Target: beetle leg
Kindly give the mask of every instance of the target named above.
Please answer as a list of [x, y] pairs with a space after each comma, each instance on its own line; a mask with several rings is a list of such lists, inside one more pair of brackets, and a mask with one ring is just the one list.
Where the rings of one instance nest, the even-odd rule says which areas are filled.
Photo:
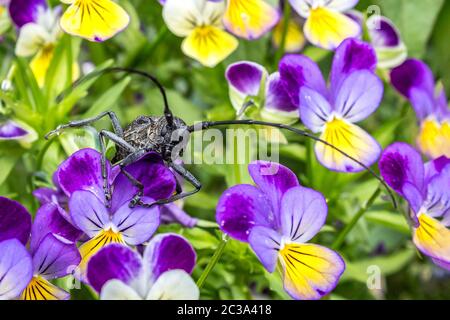
[[102, 113], [95, 117], [79, 120], [72, 121], [66, 124], [60, 125], [54, 130], [48, 133], [45, 137], [45, 139], [49, 139], [51, 136], [59, 134], [62, 131], [68, 128], [76, 128], [90, 125], [98, 121], [108, 115], [112, 123], [114, 131], [118, 136], [123, 137], [123, 130], [118, 119], [116, 114], [111, 111], [107, 111]]
[[150, 204], [139, 202], [140, 206], [148, 208], [152, 207], [155, 205], [161, 205], [171, 203], [176, 201], [190, 196], [196, 193], [200, 190], [202, 186], [199, 180], [183, 166], [172, 162], [167, 163], [173, 170], [179, 174], [185, 179], [192, 185], [193, 185], [195, 189], [187, 192], [183, 192], [174, 195], [166, 199], [162, 199], [154, 202]]
[[107, 168], [106, 165], [106, 152], [105, 137], [112, 141], [119, 146], [131, 152], [135, 153], [136, 149], [122, 138], [116, 134], [105, 130], [101, 130], [99, 134], [99, 138], [101, 151], [101, 166], [103, 182], [103, 187], [108, 208], [110, 206], [111, 194], [110, 185], [109, 185]]

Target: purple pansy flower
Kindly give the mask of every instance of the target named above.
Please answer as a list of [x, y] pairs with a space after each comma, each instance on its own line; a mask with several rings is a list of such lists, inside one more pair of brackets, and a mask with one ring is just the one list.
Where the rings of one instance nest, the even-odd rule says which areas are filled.
[[237, 113], [241, 113], [242, 109], [246, 101], [251, 100], [260, 108], [260, 115], [263, 119], [281, 122], [290, 123], [294, 122], [297, 118], [297, 106], [292, 103], [287, 91], [282, 84], [278, 71], [269, 75], [264, 67], [256, 63], [248, 61], [241, 61], [230, 65], [227, 69], [225, 75], [229, 85], [229, 93], [231, 102]]
[[385, 149], [379, 163], [380, 171], [383, 177], [390, 187], [407, 200], [412, 212], [413, 226], [413, 241], [420, 251], [431, 258], [438, 265], [450, 271], [450, 228], [450, 159], [443, 157], [439, 158], [424, 165], [420, 155], [415, 149], [404, 143], [395, 143]]
[[[66, 182], [73, 179], [73, 172], [82, 171], [87, 167], [86, 162], [92, 161], [92, 170], [101, 170], [100, 164], [101, 158], [99, 153], [90, 149], [86, 149], [87, 151], [79, 151], [80, 158], [86, 157], [86, 161], [73, 161], [69, 163], [70, 170], [64, 170], [63, 168], [68, 166], [62, 166], [53, 174], [53, 182], [54, 188], [43, 187], [35, 190], [33, 194], [39, 201], [43, 205], [50, 203], [57, 207], [60, 214], [68, 221], [72, 222], [71, 218], [67, 211], [69, 198], [72, 193], [72, 188], [79, 189], [90, 189], [87, 187], [93, 183], [96, 194], [101, 198], [103, 193], [103, 186], [98, 184], [98, 178], [102, 176], [100, 171], [96, 173], [101, 175], [94, 179], [88, 175], [81, 174], [77, 175], [78, 186], [72, 187], [68, 186]], [[141, 159], [134, 164], [127, 167], [126, 170], [135, 174], [138, 179], [146, 186], [146, 190], [145, 194], [151, 197], [163, 197], [171, 192], [173, 188], [172, 179], [164, 165], [160, 161], [159, 156], [153, 155], [153, 160], [148, 157]], [[186, 227], [193, 227], [197, 224], [198, 220], [190, 216], [180, 208], [180, 204], [171, 203], [169, 204], [160, 206], [161, 212], [161, 222], [166, 223], [178, 223]], [[116, 204], [133, 196], [137, 190], [122, 174], [116, 181], [116, 186], [127, 191], [115, 196], [113, 200]], [[114, 166], [110, 183], [111, 185], [115, 177], [118, 173], [119, 168]], [[152, 194], [153, 190], [159, 190], [159, 194]], [[159, 186], [160, 179], [166, 181]], [[60, 179], [65, 187], [64, 190], [60, 184]]]
[[409, 59], [400, 66], [392, 70], [391, 75], [391, 82], [396, 89], [411, 102], [420, 123], [420, 132], [416, 142], [422, 152], [432, 159], [442, 156], [450, 157], [450, 111], [448, 107], [445, 90], [436, 86], [432, 72], [426, 64], [419, 60], [413, 59]]
[[[160, 223], [160, 207], [145, 208], [141, 207], [130, 208], [129, 203], [138, 190], [123, 174], [117, 172], [119, 167], [113, 167], [107, 161], [107, 180], [112, 189], [111, 206], [107, 203], [104, 193], [101, 165], [101, 155], [98, 151], [91, 149], [82, 149], [71, 156], [60, 165], [55, 175], [59, 186], [69, 198], [68, 204], [71, 220], [78, 229], [83, 231], [90, 240], [84, 243], [80, 248], [82, 259], [79, 268], [79, 277], [85, 281], [85, 274], [88, 261], [97, 251], [110, 243], [122, 243], [130, 245], [139, 245], [148, 240], [156, 230]], [[124, 168], [145, 186], [143, 201], [150, 203], [160, 199], [166, 198], [173, 194], [176, 184], [174, 175], [164, 164], [162, 159], [157, 153], [149, 153], [137, 162]]]
[[[61, 29], [59, 23], [61, 12], [61, 7], [49, 8], [45, 0], [11, 0], [9, 7], [10, 15], [18, 30], [18, 36], [15, 51], [16, 55], [22, 57], [33, 57], [30, 63], [30, 67], [39, 85], [42, 86], [45, 82], [46, 73], [53, 57], [55, 47], [61, 33]], [[73, 68], [74, 78], [78, 77], [78, 65], [74, 64]]]
[[[305, 126], [315, 133], [321, 133], [321, 139], [338, 148], [367, 166], [372, 165], [379, 157], [381, 148], [377, 141], [366, 132], [354, 123], [364, 120], [378, 108], [383, 95], [383, 83], [374, 73], [377, 61], [375, 52], [370, 45], [356, 39], [347, 39], [337, 49], [334, 58], [330, 78], [330, 87], [328, 88], [317, 64], [307, 57], [302, 55], [287, 55], [280, 61], [280, 71], [281, 79], [294, 104], [299, 107], [300, 117]], [[326, 168], [341, 172], [358, 172], [364, 170], [361, 166], [336, 150], [322, 143], [316, 143], [315, 152], [318, 159]]]
[[[80, 261], [81, 257], [75, 244], [67, 239], [55, 233], [49, 232], [49, 228], [43, 227], [42, 220], [31, 228], [31, 216], [23, 206], [16, 202], [6, 198], [0, 197], [0, 276], [0, 299], [11, 299], [16, 298], [20, 295], [23, 300], [45, 300], [66, 299], [70, 297], [69, 293], [52, 284], [50, 280], [63, 277], [72, 273]], [[35, 221], [39, 221], [44, 215], [45, 208], [41, 208], [38, 212]], [[26, 250], [25, 245], [30, 237], [30, 251]]]
[[195, 300], [199, 298], [199, 290], [190, 275], [195, 265], [196, 255], [194, 250], [187, 240], [177, 234], [160, 234], [153, 238], [149, 243], [142, 256], [132, 249], [123, 245], [111, 244], [99, 251], [89, 262], [87, 274], [88, 280], [92, 287], [99, 292], [101, 300]]
[[216, 219], [222, 231], [239, 241], [248, 242], [267, 271], [274, 272], [278, 260], [280, 260], [284, 273], [284, 288], [294, 299], [319, 299], [334, 289], [345, 268], [345, 264], [342, 258], [335, 252], [327, 248], [314, 244], [306, 243], [317, 234], [325, 223], [327, 212], [327, 205], [325, 199], [319, 192], [300, 186], [295, 174], [287, 168], [278, 164], [261, 161], [257, 161], [249, 165], [249, 172], [257, 186], [243, 184], [235, 186], [226, 190], [220, 199], [216, 211]]
[[[378, 61], [377, 66], [383, 69], [390, 69], [401, 65], [407, 58], [407, 48], [402, 39], [399, 30], [391, 20], [386, 17], [377, 15], [372, 15], [367, 19], [366, 24], [370, 38], [370, 42], [376, 51]], [[364, 17], [362, 13], [358, 11], [351, 11], [346, 14], [348, 16], [357, 22], [362, 26], [364, 22]]]

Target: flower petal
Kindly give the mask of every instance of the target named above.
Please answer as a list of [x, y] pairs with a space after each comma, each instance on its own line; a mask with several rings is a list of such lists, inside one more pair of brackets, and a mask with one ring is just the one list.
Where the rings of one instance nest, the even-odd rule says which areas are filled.
[[[61, 188], [69, 198], [75, 191], [82, 190], [90, 191], [97, 196], [101, 200], [105, 199], [103, 187], [103, 180], [101, 170], [101, 155], [97, 150], [87, 148], [78, 151], [72, 155], [59, 166], [56, 173], [56, 179]], [[107, 171], [110, 172], [111, 170], [109, 162], [107, 162]]]
[[204, 25], [210, 25], [218, 27], [222, 27], [222, 18], [225, 12], [225, 4], [223, 0], [215, 3], [213, 1], [193, 0], [166, 0], [162, 13], [164, 21], [171, 32], [180, 37], [187, 37], [196, 27]]
[[435, 84], [433, 75], [430, 69], [426, 64], [419, 60], [413, 59], [409, 59], [400, 66], [392, 70], [391, 75], [391, 83], [401, 94], [411, 101], [418, 118], [422, 120], [431, 114], [436, 110], [434, 100], [434, 90]]
[[27, 243], [30, 235], [31, 227], [31, 216], [27, 210], [27, 209], [17, 202], [4, 197], [0, 197], [0, 242], [6, 240], [15, 238], [24, 244]]
[[240, 241], [247, 242], [251, 229], [255, 226], [261, 225], [270, 227], [276, 224], [276, 219], [272, 211], [271, 205], [265, 194], [255, 187], [250, 185], [237, 185], [225, 191], [220, 198], [216, 210], [216, 221], [223, 232]]
[[22, 57], [29, 57], [36, 54], [43, 48], [43, 44], [45, 44], [48, 40], [49, 35], [47, 30], [42, 26], [35, 23], [28, 23], [21, 28], [19, 34], [16, 44], [15, 51], [16, 55]]
[[125, 244], [122, 237], [120, 233], [116, 233], [110, 229], [101, 231], [94, 237], [90, 240], [81, 245], [79, 249], [81, 257], [81, 261], [76, 271], [75, 276], [81, 280], [87, 282], [87, 277], [88, 265], [92, 257], [103, 248], [111, 244]]
[[45, 279], [51, 279], [60, 278], [72, 273], [78, 265], [81, 259], [80, 254], [75, 244], [64, 242], [49, 232], [42, 240], [33, 254], [33, 265], [34, 273]]
[[163, 274], [168, 271], [177, 269], [182, 270], [189, 274], [193, 271], [196, 261], [196, 254], [191, 244], [183, 237], [176, 234], [166, 233], [168, 234], [160, 234], [154, 237], [149, 243], [144, 252], [144, 267], [148, 281], [152, 282], [154, 281]]
[[433, 217], [441, 217], [450, 211], [450, 165], [447, 165], [439, 174], [435, 176], [428, 182], [427, 193], [427, 197], [423, 205], [427, 213], [428, 214]]
[[172, 270], [164, 273], [159, 277], [153, 285], [148, 294], [145, 300], [198, 300], [200, 295], [199, 290], [197, 286], [193, 280], [190, 275], [183, 270]]
[[[285, 45], [284, 52], [289, 53], [295, 53], [301, 51], [305, 45], [306, 41], [303, 31], [301, 27], [300, 23], [293, 19], [289, 19], [288, 23], [287, 32], [285, 40]], [[284, 26], [284, 22], [282, 19], [273, 30], [273, 43], [276, 48], [279, 48], [281, 45]]]
[[0, 241], [0, 300], [7, 300], [16, 298], [24, 290], [31, 279], [33, 274], [32, 261], [31, 257], [24, 246], [16, 239], [12, 239], [8, 240]]
[[134, 289], [119, 280], [109, 280], [103, 287], [100, 294], [100, 299], [103, 300], [143, 300]]
[[367, 19], [367, 23], [369, 32], [371, 39], [371, 43], [376, 47], [396, 47], [401, 44], [401, 40], [399, 32], [391, 20], [385, 17], [376, 15], [372, 15]]
[[272, 207], [272, 211], [275, 215], [277, 226], [279, 226], [279, 217], [281, 204], [281, 200], [285, 192], [291, 188], [299, 186], [299, 182], [297, 176], [288, 168], [278, 163], [265, 161], [255, 161], [248, 165], [248, 168], [250, 175], [257, 186], [266, 196], [269, 200]]
[[306, 37], [312, 44], [325, 49], [333, 50], [339, 46], [345, 39], [357, 37], [361, 34], [361, 29], [360, 25], [350, 18], [338, 12], [321, 7], [311, 10], [304, 26], [304, 33]]
[[67, 33], [84, 38], [90, 41], [94, 41], [99, 42], [107, 40], [123, 30], [129, 25], [130, 18], [127, 12], [121, 7], [111, 0], [91, 0], [89, 1], [74, 1], [71, 5], [65, 12], [61, 18], [60, 24], [62, 29]]
[[228, 66], [225, 75], [229, 85], [229, 93], [232, 104], [236, 111], [240, 111], [247, 97], [255, 97], [260, 95], [261, 89], [268, 76], [267, 72], [264, 67], [256, 63], [248, 61], [241, 61]]
[[333, 290], [337, 284], [341, 276], [345, 269], [345, 264], [342, 258], [336, 252], [324, 247], [313, 244], [300, 244], [292, 243], [285, 246], [280, 252], [281, 261], [284, 271], [284, 288], [294, 299], [311, 300], [316, 300], [321, 298]]
[[[174, 192], [176, 187], [176, 180], [175, 176], [170, 169], [166, 167], [160, 155], [154, 152], [150, 152], [138, 161], [125, 167], [125, 170], [136, 179], [144, 185], [143, 196], [157, 200], [169, 198]], [[114, 181], [114, 190], [112, 195], [111, 208], [112, 212], [116, 211], [123, 205], [130, 202], [133, 197], [139, 191], [137, 187], [134, 187], [128, 178], [121, 172]]]
[[44, 278], [38, 276], [34, 276], [28, 285], [22, 293], [21, 298], [23, 300], [67, 300], [71, 297], [69, 293], [56, 286], [52, 284]]
[[[320, 138], [325, 141], [334, 146], [365, 165], [370, 166], [378, 160], [381, 152], [381, 148], [377, 141], [361, 128], [342, 119], [335, 118], [327, 123], [324, 130]], [[340, 172], [359, 172], [365, 169], [354, 161], [333, 148], [327, 145], [320, 143], [316, 143], [315, 148], [316, 155], [320, 163], [330, 170], [334, 170]]]
[[278, 251], [280, 247], [282, 239], [280, 234], [274, 230], [266, 227], [257, 226], [252, 228], [248, 240], [253, 250], [267, 271], [271, 273], [275, 271], [278, 255]]
[[318, 233], [325, 223], [328, 209], [326, 201], [323, 195], [317, 191], [299, 186], [291, 189], [286, 192], [282, 199], [281, 218], [281, 229], [284, 236], [289, 238], [293, 242], [304, 243], [310, 240]]
[[279, 20], [280, 16], [280, 12], [276, 9], [262, 0], [229, 0], [228, 3], [226, 12], [223, 18], [224, 24], [228, 30], [237, 36], [249, 40], [251, 40], [259, 38], [275, 26]]
[[28, 23], [37, 22], [39, 12], [46, 10], [47, 6], [46, 0], [11, 0], [9, 4], [9, 10], [10, 16], [16, 27], [20, 28]]
[[85, 232], [88, 236], [93, 237], [109, 223], [109, 212], [103, 203], [92, 193], [88, 191], [75, 191], [72, 195], [69, 201], [69, 209], [72, 220], [77, 228]]
[[[151, 208], [146, 208], [138, 206], [130, 209], [129, 203], [125, 203], [115, 212], [112, 218], [112, 221], [125, 242], [130, 245], [136, 245], [141, 244], [149, 239], [160, 225], [160, 209], [156, 205]], [[141, 199], [146, 203], [151, 203], [155, 200], [145, 197]]]
[[205, 26], [196, 27], [182, 42], [182, 50], [184, 54], [196, 60], [205, 66], [213, 68], [219, 63], [228, 57], [231, 53], [235, 51], [238, 46], [238, 42], [236, 38], [217, 27], [205, 25]]
[[278, 72], [275, 72], [269, 76], [266, 87], [266, 91], [265, 108], [274, 112], [278, 113], [282, 113], [289, 114], [293, 117], [298, 117], [298, 110], [297, 106], [293, 104], [289, 95]]
[[351, 9], [355, 7], [359, 1], [360, 0], [328, 0], [330, 1], [326, 1], [326, 7], [340, 12], [346, 11]]
[[332, 108], [330, 104], [327, 99], [318, 92], [314, 90], [307, 87], [302, 87], [300, 91], [300, 117], [303, 124], [309, 129], [315, 133], [322, 131], [327, 121], [332, 113]]
[[291, 98], [293, 104], [299, 107], [299, 91], [304, 86], [308, 87], [318, 92], [327, 98], [328, 93], [325, 81], [317, 64], [307, 56], [290, 54], [283, 57], [279, 64], [279, 69], [281, 80], [285, 87], [287, 92]]
[[65, 218], [63, 213], [61, 212], [63, 209], [57, 205], [52, 203], [48, 203], [39, 208], [34, 219], [32, 227], [30, 246], [30, 250], [34, 252], [43, 238], [49, 233], [53, 234], [70, 242], [76, 242], [82, 234], [80, 230], [76, 228]]
[[87, 271], [87, 277], [89, 284], [98, 292], [102, 292], [103, 295], [104, 286], [107, 282], [113, 279], [119, 280], [123, 283], [128, 285], [139, 276], [142, 270], [142, 258], [136, 251], [126, 246], [118, 244], [110, 244], [99, 251], [89, 260]]
[[348, 75], [356, 71], [365, 70], [374, 72], [376, 68], [377, 62], [376, 52], [371, 45], [360, 40], [356, 39], [346, 39], [337, 49], [333, 59], [332, 68], [330, 75], [330, 83], [333, 96], [337, 94], [343, 81], [348, 77]]
[[425, 214], [421, 214], [418, 218], [419, 220], [419, 227], [415, 229], [413, 240], [415, 244], [420, 250], [423, 253], [444, 263], [450, 263], [450, 230], [447, 228], [437, 220]]
[[25, 137], [30, 133], [13, 121], [9, 120], [8, 121], [1, 123], [0, 124], [0, 141], [3, 140], [12, 140], [21, 139]]
[[417, 139], [417, 144], [421, 152], [428, 156], [429, 158], [434, 159], [444, 155], [450, 156], [450, 139], [445, 136], [445, 127], [438, 122], [434, 117], [429, 117], [421, 122], [420, 126], [420, 130]]
[[432, 178], [441, 173], [444, 168], [449, 164], [450, 164], [450, 158], [448, 158], [444, 156], [442, 156], [426, 163], [425, 164], [425, 179], [427, 184]]
[[[384, 87], [382, 81], [374, 74], [370, 71], [366, 70], [360, 70], [352, 73], [343, 81], [335, 100], [334, 106], [336, 113], [351, 123], [355, 123], [365, 119], [375, 111], [380, 105], [383, 95]], [[355, 87], [355, 83], [359, 84]]]
[[54, 52], [54, 47], [50, 46], [42, 49], [38, 53], [32, 60], [30, 64], [30, 67], [37, 82], [40, 87], [44, 85], [46, 77], [47, 71], [50, 65], [53, 58]]
[[197, 218], [192, 217], [186, 212], [176, 203], [170, 203], [160, 207], [161, 215], [161, 223], [178, 223], [183, 226], [188, 228], [192, 228], [196, 226], [198, 222]]
[[394, 143], [384, 150], [379, 163], [380, 172], [387, 184], [399, 194], [406, 198], [416, 213], [422, 205], [425, 196], [424, 175], [424, 168], [420, 154], [412, 147], [404, 143]]

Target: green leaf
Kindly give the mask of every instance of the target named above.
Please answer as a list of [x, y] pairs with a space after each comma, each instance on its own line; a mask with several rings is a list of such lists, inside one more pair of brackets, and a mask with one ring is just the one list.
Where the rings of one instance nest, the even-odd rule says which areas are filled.
[[279, 273], [276, 272], [270, 273], [266, 271], [265, 270], [264, 275], [266, 279], [269, 283], [270, 290], [271, 290], [277, 294], [281, 299], [288, 300], [292, 300], [292, 298], [288, 295], [284, 289], [281, 277], [280, 277]]
[[375, 223], [408, 235], [412, 233], [409, 226], [405, 220], [405, 217], [401, 215], [386, 211], [376, 211], [374, 212], [366, 212], [365, 218], [367, 221]]
[[0, 152], [0, 185], [3, 184], [8, 177], [17, 162], [20, 158], [22, 153], [20, 152], [13, 152], [10, 150], [6, 151], [2, 150]]
[[412, 260], [416, 253], [413, 249], [406, 249], [387, 256], [376, 257], [352, 262], [346, 261], [346, 269], [341, 279], [341, 282], [353, 280], [366, 283], [370, 274], [370, 267], [374, 266], [379, 268], [382, 276], [388, 276], [396, 273], [404, 269], [407, 264]]
[[58, 117], [54, 120], [62, 120], [68, 113], [78, 101], [87, 95], [87, 91], [97, 80], [102, 74], [99, 71], [111, 66], [113, 64], [113, 60], [107, 60], [90, 73], [93, 76], [89, 77], [84, 81], [74, 88], [69, 90], [62, 93], [62, 99], [57, 106], [58, 112]]
[[14, 77], [18, 80], [18, 86], [25, 86], [20, 90], [27, 95], [29, 101], [33, 107], [33, 109], [39, 112], [43, 111], [46, 105], [45, 102], [44, 97], [28, 64], [25, 60], [21, 58], [17, 58], [16, 63], [17, 70]]
[[425, 53], [427, 46], [426, 46], [433, 30], [435, 22], [445, 0], [378, 0], [377, 2], [381, 7], [383, 14], [392, 19], [400, 31], [403, 39], [411, 56], [420, 58]]
[[182, 232], [183, 236], [185, 236], [193, 246], [196, 250], [209, 249], [215, 249], [219, 243], [219, 239], [218, 239], [210, 233], [202, 229], [198, 228], [192, 228], [190, 229], [184, 229]]
[[88, 110], [84, 115], [86, 118], [95, 116], [99, 114], [112, 108], [112, 107], [119, 99], [121, 95], [131, 80], [131, 77], [127, 76], [101, 95]]

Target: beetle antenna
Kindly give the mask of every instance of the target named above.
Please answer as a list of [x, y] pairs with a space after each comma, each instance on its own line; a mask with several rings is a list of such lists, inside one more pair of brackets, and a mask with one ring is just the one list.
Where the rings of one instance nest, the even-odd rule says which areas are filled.
[[57, 102], [60, 102], [68, 93], [81, 84], [94, 78], [103, 75], [107, 73], [115, 73], [122, 72], [126, 73], [139, 75], [148, 79], [152, 81], [158, 88], [163, 98], [164, 104], [164, 115], [169, 126], [173, 126], [173, 114], [170, 109], [167, 96], [165, 90], [163, 86], [156, 77], [146, 72], [138, 70], [126, 68], [118, 67], [110, 67], [98, 71], [92, 72], [74, 82], [71, 87], [63, 91], [57, 98]]
[[335, 150], [356, 163], [362, 167], [381, 183], [387, 191], [390, 197], [392, 202], [395, 209], [397, 208], [397, 204], [394, 195], [389, 187], [385, 181], [374, 171], [369, 167], [353, 157], [332, 144], [328, 142], [317, 137], [311, 133], [287, 125], [256, 120], [250, 120], [243, 119], [245, 120], [206, 121], [197, 123], [188, 127], [187, 130], [192, 133], [192, 132], [206, 130], [213, 127], [231, 125], [257, 125], [273, 127], [290, 131], [301, 136], [309, 138], [319, 143], [321, 143]]

